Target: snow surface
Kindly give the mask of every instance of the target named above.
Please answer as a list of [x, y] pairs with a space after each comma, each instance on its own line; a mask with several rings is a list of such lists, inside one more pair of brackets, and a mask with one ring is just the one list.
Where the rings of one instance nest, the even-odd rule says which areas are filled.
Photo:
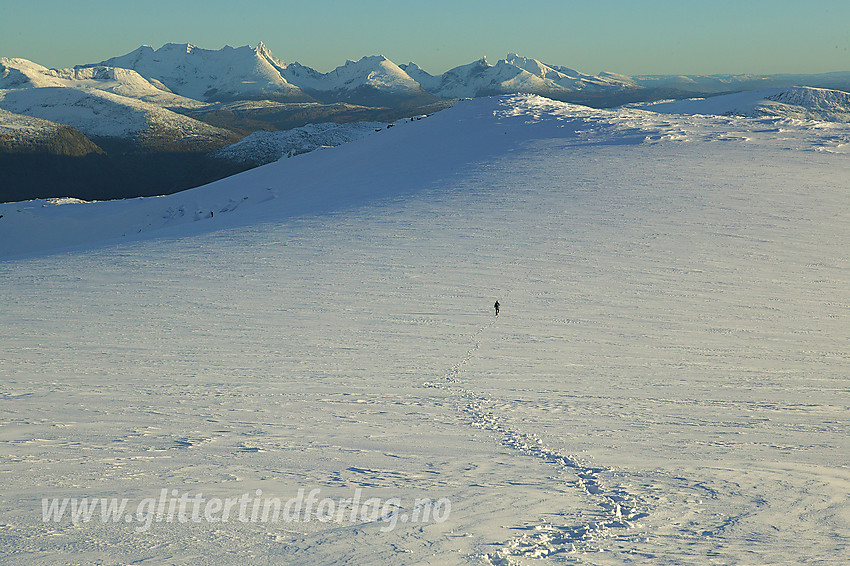
[[755, 117], [782, 117], [806, 120], [841, 122], [850, 122], [850, 93], [828, 89], [805, 87], [787, 87], [756, 90], [705, 98], [635, 104], [631, 106], [668, 114], [692, 114], [735, 115]]
[[[850, 388], [846, 382], [850, 354], [850, 200], [845, 125], [764, 118], [664, 115], [636, 109], [600, 111], [527, 96], [462, 101], [446, 111], [334, 148], [286, 159], [200, 188], [165, 197], [94, 203], [33, 201], [0, 205], [2, 315], [0, 417], [4, 464], [0, 478], [0, 558], [4, 563], [341, 564], [838, 564], [850, 557]], [[260, 489], [265, 496], [293, 497], [299, 488], [347, 498], [359, 486], [366, 497], [399, 498], [407, 512], [414, 498], [449, 498], [452, 515], [443, 523], [401, 524], [384, 533], [380, 522], [155, 523], [143, 534], [131, 523], [41, 522], [43, 497], [156, 497], [162, 488], [231, 498]]]
[[33, 136], [45, 139], [60, 129], [62, 125], [35, 117], [18, 114], [7, 111], [0, 108], [0, 135], [16, 137], [21, 136], [28, 138]]
[[419, 90], [420, 85], [395, 64], [382, 55], [376, 56], [366, 56], [355, 62], [350, 60], [326, 74], [305, 73], [301, 71], [296, 74], [288, 75], [284, 69], [283, 74], [302, 88], [321, 91], [353, 90], [362, 86], [367, 86], [390, 93], [415, 91]]
[[490, 65], [485, 58], [471, 63], [453, 68], [440, 75], [432, 76], [413, 63], [403, 66], [404, 70], [419, 82], [429, 92], [443, 98], [467, 98], [497, 94], [518, 93], [530, 93], [554, 96], [566, 96], [580, 91], [609, 92], [616, 93], [636, 86], [629, 78], [608, 73], [596, 77], [578, 72], [565, 67], [549, 66], [535, 59], [523, 57], [512, 53], [494, 65]]
[[82, 89], [67, 87], [41, 87], [29, 89], [0, 90], [0, 108], [12, 112], [72, 126], [88, 136], [96, 136], [120, 138], [136, 138], [151, 134], [175, 138], [200, 137], [217, 140], [233, 136], [226, 130], [215, 127], [166, 109], [154, 104], [96, 89], [86, 88]]
[[288, 83], [281, 75], [278, 68], [283, 64], [273, 57], [261, 42], [255, 49], [247, 46], [235, 48], [227, 46], [219, 50], [210, 50], [199, 48], [191, 44], [177, 44], [169, 43], [155, 50], [149, 46], [143, 46], [123, 56], [111, 58], [97, 65], [132, 69], [144, 77], [159, 81], [175, 93], [200, 101], [231, 100], [246, 98], [279, 98], [291, 100], [304, 100], [308, 98], [298, 87]]
[[383, 122], [355, 122], [338, 124], [330, 122], [326, 123], [309, 124], [305, 126], [283, 131], [258, 131], [233, 144], [220, 149], [213, 153], [213, 157], [229, 159], [237, 162], [261, 165], [273, 162], [285, 157], [291, 157], [325, 147], [331, 147], [354, 141], [381, 130], [388, 125]]
[[226, 46], [219, 50], [207, 50], [188, 43], [165, 45], [155, 50], [149, 46], [143, 46], [123, 56], [111, 58], [95, 65], [79, 66], [73, 70], [52, 71], [25, 60], [8, 60], [11, 71], [5, 82], [18, 86], [69, 86], [56, 82], [69, 79], [85, 80], [85, 69], [95, 69], [95, 78], [103, 81], [106, 75], [126, 69], [128, 74], [120, 77], [120, 86], [134, 97], [152, 96], [145, 90], [160, 89], [199, 101], [222, 101], [264, 98], [288, 100], [309, 100], [308, 93], [346, 99], [346, 94], [367, 87], [383, 94], [418, 96], [428, 93], [447, 99], [517, 92], [567, 96], [580, 91], [617, 92], [638, 87], [629, 77], [607, 73], [593, 76], [565, 67], [547, 65], [537, 60], [512, 53], [492, 66], [484, 59], [432, 76], [413, 63], [400, 67], [382, 55], [366, 56], [356, 61], [349, 61], [325, 74], [296, 62], [288, 64], [277, 58], [260, 42], [256, 48]]
[[429, 92], [435, 92], [439, 87], [441, 79], [441, 75], [433, 76], [413, 62], [399, 66], [404, 72], [422, 86], [422, 88]]
[[93, 66], [68, 69], [49, 69], [25, 59], [0, 58], [0, 90], [12, 90], [53, 87], [71, 88], [85, 90], [98, 90], [159, 105], [168, 108], [197, 108], [203, 106], [201, 102], [172, 93], [163, 85], [154, 79], [150, 80], [146, 79], [133, 70], [106, 66]]
[[831, 88], [846, 89], [850, 88], [850, 72], [842, 71], [829, 73], [811, 74], [783, 74], [761, 75], [748, 74], [686, 75], [642, 75], [630, 77], [633, 82], [643, 87], [656, 88], [670, 88], [686, 92], [703, 93], [722, 93], [780, 87], [786, 87], [802, 84]]

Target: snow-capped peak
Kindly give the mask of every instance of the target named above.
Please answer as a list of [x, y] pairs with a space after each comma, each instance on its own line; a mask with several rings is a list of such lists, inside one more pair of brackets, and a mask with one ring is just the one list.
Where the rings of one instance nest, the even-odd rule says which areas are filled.
[[255, 49], [255, 51], [258, 55], [271, 56], [271, 53], [261, 40]]
[[58, 80], [55, 71], [52, 71], [36, 63], [25, 59], [0, 57], [0, 89], [35, 88], [43, 87], [62, 86]]
[[226, 46], [219, 50], [202, 49], [188, 43], [180, 44], [169, 43], [154, 51], [151, 47], [142, 47], [126, 55], [109, 59], [100, 64], [105, 65], [133, 69], [146, 78], [159, 80], [173, 92], [199, 100], [224, 100], [261, 98], [292, 101], [309, 99], [299, 88], [287, 82], [281, 75], [279, 67], [283, 65], [273, 57], [268, 49], [261, 42], [255, 49], [248, 46], [236, 48]]
[[328, 74], [328, 90], [343, 88], [355, 88], [362, 85], [366, 85], [383, 90], [394, 91], [400, 91], [419, 88], [419, 84], [394, 63], [381, 54], [374, 56], [365, 56], [357, 61], [346, 61], [345, 65], [336, 68]]
[[523, 57], [521, 57], [515, 53], [509, 53], [503, 61], [506, 64], [513, 65], [521, 69], [525, 70], [534, 75], [543, 78], [548, 78], [547, 75], [556, 74], [558, 79], [559, 78], [564, 75], [535, 59]]
[[0, 90], [51, 88], [57, 87], [81, 90], [94, 90], [107, 92], [130, 98], [154, 103], [170, 108], [182, 107], [187, 108], [202, 105], [198, 101], [176, 95], [158, 81], [146, 79], [133, 70], [116, 67], [99, 65], [66, 69], [49, 69], [25, 59], [16, 59], [0, 58]]
[[[167, 43], [162, 46], [161, 50], [165, 52], [177, 52], [182, 53], [191, 54], [195, 52], [197, 48], [196, 46], [190, 43]], [[225, 46], [226, 48], [230, 46]]]
[[435, 102], [439, 99], [425, 91], [420, 83], [403, 69], [383, 55], [363, 56], [357, 61], [348, 60], [342, 65], [327, 73], [321, 73], [297, 63], [293, 63], [280, 69], [282, 76], [291, 83], [298, 86], [306, 92], [325, 102], [341, 101], [372, 106], [379, 105], [423, 105]]
[[[437, 85], [428, 89], [444, 98], [485, 96], [510, 93], [534, 93], [556, 98], [566, 99], [574, 97], [579, 91], [603, 92], [607, 90], [634, 86], [633, 83], [611, 77], [596, 77], [578, 72], [570, 68], [547, 65], [536, 59], [523, 57], [515, 53], [508, 53], [506, 57], [500, 60], [494, 65], [490, 65], [484, 57], [474, 62], [456, 67], [437, 77], [433, 77], [432, 81], [420, 81], [424, 86], [426, 82]], [[409, 71], [415, 74], [422, 71], [411, 67]]]
[[422, 88], [429, 92], [432, 92], [438, 89], [441, 80], [441, 76], [434, 76], [425, 71], [414, 62], [407, 63], [409, 64], [399, 66], [405, 73], [422, 86]]

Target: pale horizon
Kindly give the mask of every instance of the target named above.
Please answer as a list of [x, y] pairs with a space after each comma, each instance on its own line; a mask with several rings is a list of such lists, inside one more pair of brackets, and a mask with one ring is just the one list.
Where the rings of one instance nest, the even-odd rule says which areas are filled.
[[191, 3], [154, 1], [117, 8], [102, 0], [71, 4], [50, 0], [35, 3], [15, 1], [5, 3], [0, 21], [0, 56], [24, 58], [54, 69], [94, 63], [130, 52], [144, 44], [157, 48], [167, 43], [189, 43], [209, 50], [264, 43], [276, 57], [288, 63], [295, 61], [323, 72], [364, 56], [381, 54], [398, 64], [414, 62], [432, 75], [486, 57], [491, 64], [511, 53], [591, 74], [609, 72], [630, 75], [801, 74], [850, 71], [850, 34], [843, 23], [850, 20], [850, 4], [829, 0], [800, 13], [799, 3], [771, 2], [684, 4], [654, 0], [637, 4], [620, 0], [599, 1], [592, 6], [573, 3], [530, 2], [519, 8], [506, 2], [451, 4], [442, 1], [432, 4], [427, 10], [375, 0], [351, 6], [324, 1], [305, 6], [282, 6], [278, 3], [261, 0], [246, 8], [218, 0], [206, 3], [202, 12]]

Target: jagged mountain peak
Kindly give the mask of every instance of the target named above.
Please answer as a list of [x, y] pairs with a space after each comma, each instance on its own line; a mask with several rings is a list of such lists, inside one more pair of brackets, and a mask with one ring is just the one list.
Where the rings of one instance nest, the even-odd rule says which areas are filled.
[[[490, 65], [485, 58], [452, 69], [433, 79], [430, 91], [444, 98], [463, 98], [513, 93], [528, 93], [539, 94], [558, 99], [575, 99], [579, 92], [583, 96], [589, 93], [596, 96], [603, 92], [632, 87], [633, 83], [611, 77], [596, 77], [577, 72], [566, 67], [557, 67], [545, 64], [536, 59], [521, 56], [512, 52], [494, 65]], [[415, 73], [420, 71], [409, 69]]]
[[[139, 74], [119, 77], [117, 72], [99, 71], [85, 76], [40, 68], [33, 64], [6, 64], [0, 68], [0, 88], [29, 88], [41, 86], [69, 86], [56, 80], [111, 80], [122, 83], [124, 92], [112, 89], [116, 93], [142, 99], [155, 95], [145, 90], [158, 89], [160, 102], [165, 100], [160, 93], [172, 93], [200, 103], [269, 99], [275, 102], [344, 102], [369, 106], [399, 105], [400, 97], [426, 104], [442, 99], [464, 98], [512, 93], [534, 93], [557, 99], [593, 104], [608, 105], [659, 97], [654, 91], [666, 96], [680, 96], [683, 92], [705, 93], [792, 85], [790, 75], [762, 76], [745, 75], [632, 77], [608, 72], [592, 75], [511, 52], [491, 65], [486, 56], [434, 76], [413, 62], [398, 66], [383, 54], [368, 55], [348, 61], [325, 74], [297, 62], [287, 63], [275, 57], [261, 40], [256, 46], [224, 47], [217, 50], [203, 49], [191, 43], [167, 43], [156, 49], [146, 44], [125, 55], [97, 63], [77, 66], [75, 70], [99, 67], [106, 69], [126, 69]], [[822, 86], [850, 85], [850, 76], [823, 76]], [[170, 100], [166, 107], [187, 107], [185, 102]]]
[[516, 53], [511, 52], [506, 55], [505, 59], [501, 60], [507, 63], [519, 66], [524, 65], [530, 65], [545, 66], [539, 60], [532, 58], [525, 57], [521, 56]]
[[424, 90], [428, 92], [434, 92], [439, 86], [442, 77], [432, 75], [413, 62], [410, 63], [398, 66], [409, 76], [418, 83], [419, 83]]
[[145, 78], [159, 81], [175, 93], [202, 101], [226, 101], [240, 99], [264, 99], [284, 101], [307, 101], [312, 100], [301, 89], [287, 82], [280, 72], [285, 66], [260, 42], [255, 49], [248, 46], [234, 48], [227, 45], [218, 50], [201, 49], [190, 43], [179, 44], [169, 43], [155, 50], [149, 47], [141, 47], [126, 55], [109, 59], [99, 64], [104, 65], [133, 69]]
[[375, 64], [379, 64], [385, 62], [392, 62], [382, 54], [377, 55], [369, 55], [361, 57], [359, 60], [346, 60], [346, 61], [344, 66], [357, 65]]
[[366, 86], [385, 91], [399, 92], [412, 90], [417, 91], [421, 89], [420, 85], [401, 68], [383, 55], [374, 55], [372, 56], [365, 56], [356, 61], [347, 60], [344, 65], [340, 66], [323, 76], [323, 88], [328, 90], [351, 89]]
[[521, 69], [541, 78], [549, 78], [550, 75], [555, 75], [555, 78], [563, 78], [563, 74], [535, 59], [520, 56], [515, 53], [509, 53], [505, 59], [499, 61], [496, 65], [510, 65]]
[[[186, 42], [188, 43], [166, 43], [161, 48], [155, 51], [165, 53], [170, 52], [192, 54], [199, 50], [199, 48], [193, 44]], [[201, 52], [208, 50], [200, 49]], [[225, 46], [224, 49], [228, 48], [230, 46]]]
[[201, 102], [176, 95], [156, 80], [148, 80], [132, 69], [100, 65], [82, 66], [66, 69], [49, 69], [25, 59], [14, 59], [0, 58], [0, 90], [52, 88], [62, 88], [103, 91], [133, 99], [154, 103], [169, 108], [188, 108], [200, 106]]

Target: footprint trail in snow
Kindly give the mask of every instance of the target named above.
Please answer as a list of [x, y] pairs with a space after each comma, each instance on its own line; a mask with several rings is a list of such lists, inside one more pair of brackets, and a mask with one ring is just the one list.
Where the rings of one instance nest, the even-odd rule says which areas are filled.
[[604, 538], [623, 534], [637, 525], [636, 521], [648, 515], [649, 506], [637, 496], [620, 487], [608, 487], [600, 476], [611, 469], [587, 465], [574, 456], [562, 454], [549, 448], [535, 434], [521, 433], [512, 429], [491, 409], [496, 400], [459, 385], [462, 371], [481, 346], [481, 336], [496, 324], [498, 317], [494, 317], [492, 321], [482, 327], [471, 336], [473, 345], [460, 360], [446, 372], [438, 383], [428, 382], [425, 386], [448, 391], [456, 398], [460, 410], [469, 417], [471, 426], [492, 432], [504, 446], [526, 456], [540, 459], [564, 471], [571, 471], [578, 478], [569, 483], [591, 497], [597, 504], [596, 520], [577, 525], [556, 525], [545, 523], [522, 527], [530, 532], [511, 539], [502, 548], [484, 557], [492, 564], [507, 565], [512, 564], [511, 556], [544, 557], [567, 552], [599, 550], [598, 543]]

